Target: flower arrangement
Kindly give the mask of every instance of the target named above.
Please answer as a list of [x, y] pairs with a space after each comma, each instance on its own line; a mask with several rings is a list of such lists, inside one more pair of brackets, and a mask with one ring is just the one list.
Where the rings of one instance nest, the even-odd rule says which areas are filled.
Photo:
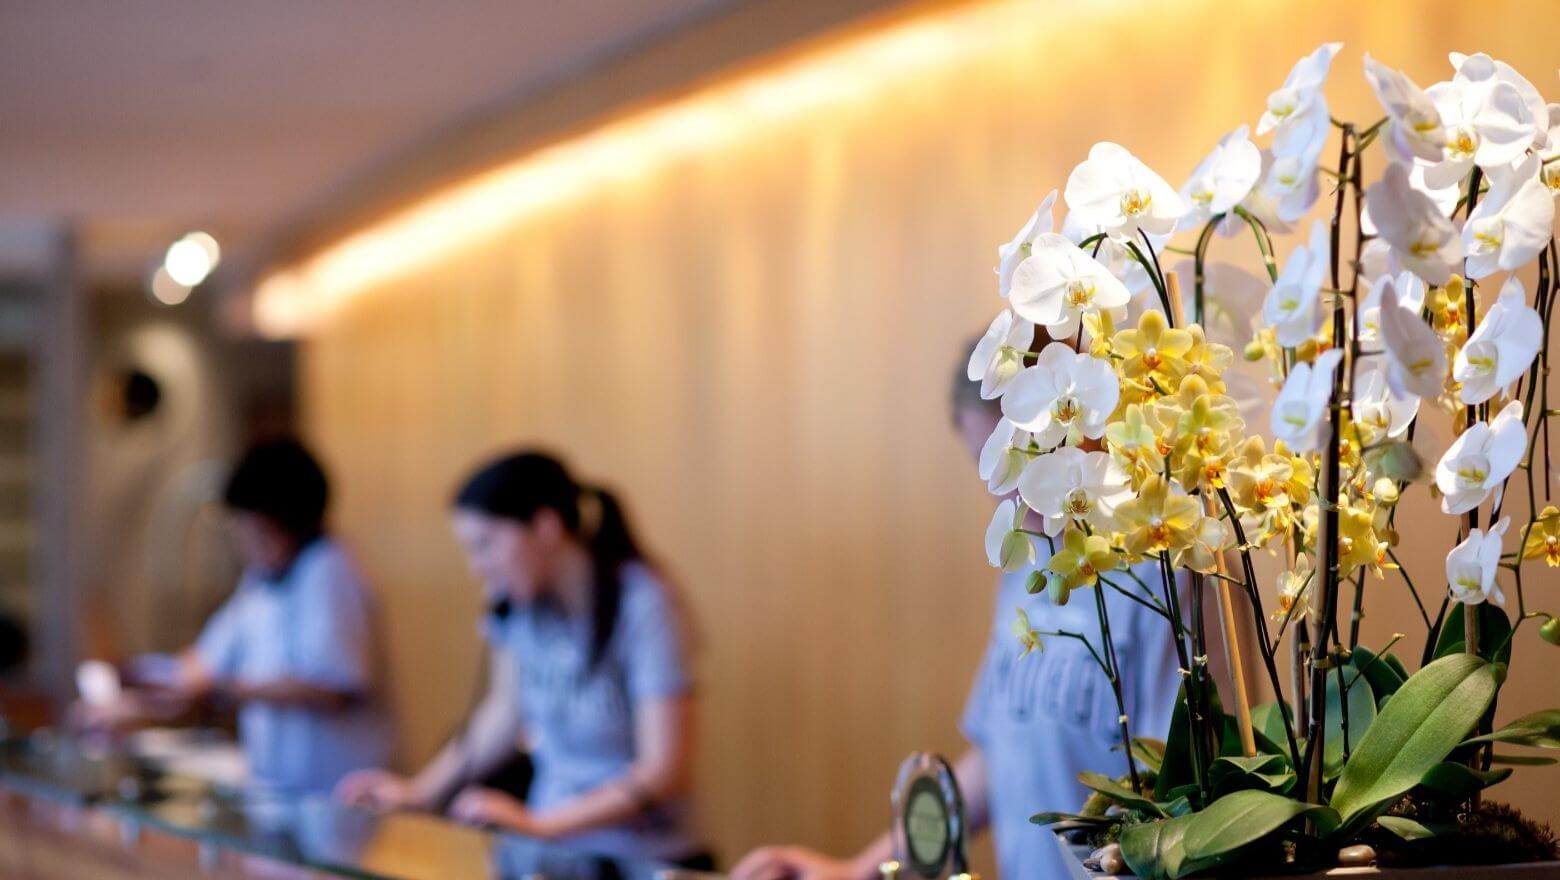
[[[1405, 858], [1438, 859], [1489, 817], [1479, 794], [1521, 765], [1556, 759], [1511, 748], [1560, 748], [1560, 709], [1494, 724], [1515, 633], [1532, 621], [1544, 639], [1560, 645], [1560, 619], [1532, 605], [1523, 573], [1560, 566], [1560, 512], [1551, 501], [1549, 342], [1560, 268], [1552, 229], [1560, 183], [1560, 115], [1518, 71], [1485, 55], [1452, 54], [1453, 78], [1426, 88], [1366, 55], [1364, 73], [1386, 116], [1367, 127], [1333, 119], [1322, 88], [1340, 43], [1303, 57], [1269, 99], [1255, 132], [1272, 140], [1261, 150], [1243, 125], [1223, 138], [1178, 191], [1122, 146], [1100, 142], [1071, 173], [1062, 192], [1068, 219], [1054, 232], [1055, 191], [999, 254], [999, 293], [1007, 302], [971, 355], [968, 374], [1005, 415], [980, 455], [980, 475], [1001, 500], [985, 537], [989, 561], [1062, 604], [1092, 590], [1102, 638], [1035, 628], [1021, 610], [1013, 626], [1025, 654], [1052, 638], [1082, 639], [1116, 692], [1125, 775], [1080, 777], [1097, 794], [1079, 814], [1040, 814], [1037, 824], [1067, 822], [1119, 843], [1120, 858], [1142, 878], [1336, 864], [1343, 849], [1364, 843]], [[1183, 681], [1167, 742], [1133, 737], [1110, 633], [1106, 589], [1154, 609], [1174, 639]], [[1244, 358], [1267, 363], [1276, 392], [1264, 437], [1250, 426], [1225, 381], [1236, 354], [1203, 328], [1244, 291], [1235, 270], [1208, 261], [1216, 237], [1252, 237], [1267, 274]], [[1406, 493], [1423, 489], [1460, 525], [1439, 599], [1397, 559], [1395, 517]], [[1208, 669], [1209, 627], [1234, 628], [1237, 606], [1248, 606], [1261, 671], [1279, 702], [1249, 707], [1241, 686], [1228, 713]], [[1413, 594], [1428, 634], [1422, 650], [1394, 654], [1402, 635], [1373, 651], [1358, 643], [1365, 579], [1400, 578]], [[1427, 474], [1412, 442], [1421, 414], [1448, 419], [1456, 436]], [[1280, 264], [1274, 236], [1292, 232], [1323, 198], [1331, 220], [1316, 220]], [[1190, 302], [1161, 258], [1174, 251], [1190, 257]], [[1280, 556], [1277, 584], [1261, 583], [1252, 561], [1257, 550]], [[1515, 491], [1531, 513], [1514, 526], [1506, 505]], [[1376, 156], [1382, 172], [1367, 188], [1365, 164]], [[1287, 693], [1278, 670], [1287, 659], [1295, 673]], [[1551, 838], [1526, 857], [1554, 857]], [[1210, 619], [1200, 612], [1206, 598], [1223, 610]], [[1323, 162], [1336, 138], [1336, 166]]]

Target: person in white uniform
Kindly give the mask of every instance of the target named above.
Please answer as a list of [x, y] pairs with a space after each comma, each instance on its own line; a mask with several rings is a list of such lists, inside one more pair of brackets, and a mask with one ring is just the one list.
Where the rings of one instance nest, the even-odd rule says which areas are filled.
[[[1115, 778], [1126, 774], [1126, 758], [1120, 748], [1118, 712], [1108, 681], [1083, 644], [1073, 639], [1048, 639], [1043, 650], [1025, 656], [1011, 629], [1017, 607], [1025, 610], [1034, 629], [1081, 632], [1098, 644], [1099, 630], [1094, 601], [1074, 601], [1058, 607], [1043, 593], [1026, 593], [1027, 570], [999, 577], [988, 642], [959, 725], [971, 747], [954, 763], [971, 831], [992, 830], [999, 872], [1002, 878], [1066, 878], [1069, 874], [1050, 831], [1029, 823], [1030, 816], [1043, 811], [1077, 812], [1090, 792], [1076, 778], [1081, 771], [1096, 771]], [[1124, 700], [1134, 736], [1166, 737], [1180, 678], [1174, 645], [1163, 619], [1111, 590], [1105, 596], [1125, 689]], [[748, 854], [733, 870], [735, 880], [870, 880], [879, 876], [879, 865], [894, 856], [887, 832], [851, 858], [839, 859], [799, 846], [767, 846]], [[1002, 417], [997, 401], [981, 399], [978, 383], [968, 381], [961, 361], [952, 393], [954, 425], [975, 457]], [[1037, 567], [1044, 567], [1051, 551], [1039, 541]], [[1160, 577], [1157, 567], [1137, 572], [1150, 584]]]
[[380, 657], [374, 600], [355, 564], [323, 528], [329, 492], [327, 477], [313, 456], [297, 440], [285, 439], [259, 443], [245, 454], [228, 479], [223, 498], [232, 540], [246, 567], [234, 593], [206, 624], [195, 644], [177, 656], [175, 663], [137, 689], [127, 690], [117, 705], [89, 714], [88, 722], [120, 727], [171, 714], [197, 700], [213, 698], [237, 704], [239, 734], [252, 782], [285, 793], [328, 793], [347, 772], [384, 763], [394, 745], [389, 718], [381, 702]]

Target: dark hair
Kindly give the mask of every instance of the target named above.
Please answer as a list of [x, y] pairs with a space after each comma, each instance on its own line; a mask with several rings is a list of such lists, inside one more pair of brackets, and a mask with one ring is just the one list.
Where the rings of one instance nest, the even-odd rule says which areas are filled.
[[223, 499], [227, 508], [264, 515], [302, 542], [317, 536], [322, 530], [329, 492], [327, 477], [314, 456], [296, 439], [282, 438], [263, 441], [251, 447], [237, 463], [226, 484]]
[[645, 558], [613, 493], [597, 487], [585, 486], [576, 481], [560, 460], [540, 451], [523, 451], [498, 458], [481, 467], [463, 483], [453, 499], [454, 508], [528, 524], [540, 510], [552, 510], [558, 515], [566, 530], [588, 549], [593, 569], [591, 666], [600, 662], [615, 628], [622, 596], [621, 565]]

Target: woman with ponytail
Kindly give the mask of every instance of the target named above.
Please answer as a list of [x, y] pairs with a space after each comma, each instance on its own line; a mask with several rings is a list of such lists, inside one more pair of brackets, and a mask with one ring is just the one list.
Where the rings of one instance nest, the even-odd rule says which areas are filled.
[[[455, 494], [452, 525], [473, 573], [483, 582], [490, 607], [483, 629], [492, 649], [488, 692], [464, 728], [417, 777], [407, 779], [376, 769], [345, 778], [338, 791], [345, 800], [388, 808], [435, 809], [444, 804], [457, 820], [565, 842], [597, 853], [704, 867], [709, 861], [694, 836], [690, 806], [695, 703], [688, 659], [687, 620], [669, 587], [643, 555], [616, 500], [607, 491], [579, 484], [557, 459], [532, 451], [502, 457], [477, 470]], [[522, 741], [531, 753], [536, 773], [525, 801], [471, 784], [512, 756]]]

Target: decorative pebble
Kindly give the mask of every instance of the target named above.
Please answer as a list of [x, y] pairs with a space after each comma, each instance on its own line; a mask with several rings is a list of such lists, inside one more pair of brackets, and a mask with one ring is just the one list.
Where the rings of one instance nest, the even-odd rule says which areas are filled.
[[1083, 865], [1086, 870], [1093, 871], [1101, 871], [1100, 860], [1106, 849], [1101, 848], [1093, 851], [1083, 860]]
[[1347, 847], [1340, 850], [1338, 854], [1338, 860], [1341, 866], [1367, 866], [1373, 864], [1376, 859], [1376, 852], [1371, 846], [1362, 844]]
[[1126, 864], [1121, 852], [1119, 844], [1113, 843], [1103, 848], [1099, 858], [1100, 868], [1104, 873], [1112, 875], [1120, 874], [1126, 870]]

